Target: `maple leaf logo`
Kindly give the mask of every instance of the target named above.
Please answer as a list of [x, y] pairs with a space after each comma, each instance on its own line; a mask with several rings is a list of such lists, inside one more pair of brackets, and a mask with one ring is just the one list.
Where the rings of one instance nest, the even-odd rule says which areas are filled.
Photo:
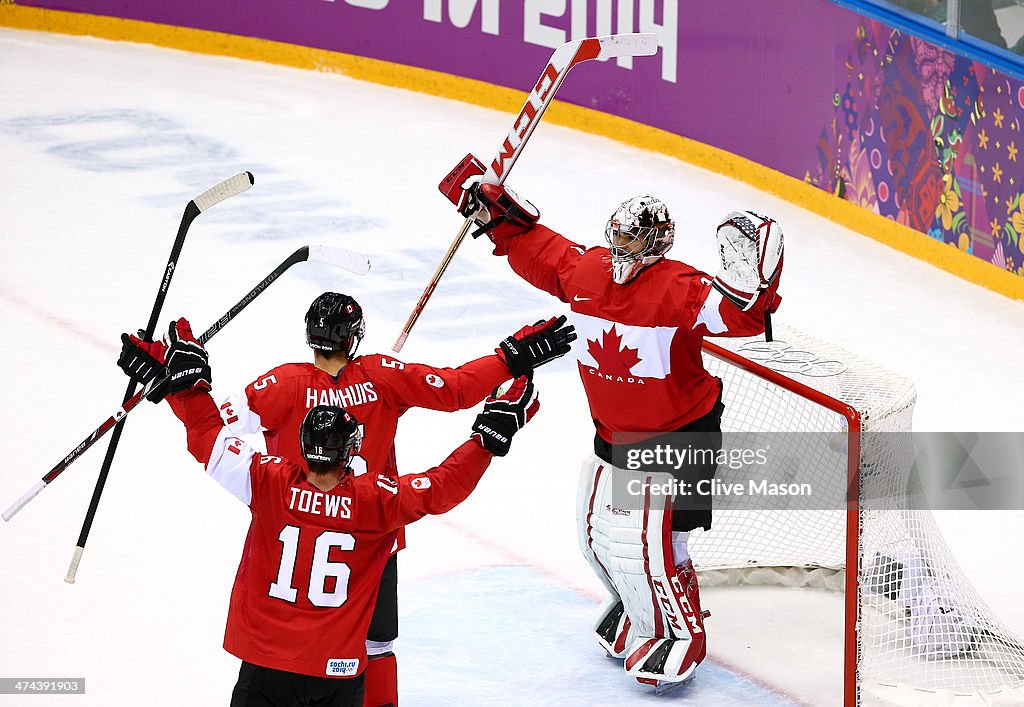
[[588, 351], [597, 363], [602, 374], [627, 377], [631, 375], [631, 369], [641, 361], [638, 355], [638, 349], [622, 346], [622, 338], [613, 325], [609, 331], [602, 332], [601, 343], [588, 339]]

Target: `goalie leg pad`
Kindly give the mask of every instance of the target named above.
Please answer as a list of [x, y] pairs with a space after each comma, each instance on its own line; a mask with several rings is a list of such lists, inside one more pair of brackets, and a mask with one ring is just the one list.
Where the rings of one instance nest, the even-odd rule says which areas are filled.
[[[600, 480], [609, 473], [607, 463], [592, 455], [582, 463], [577, 499], [577, 524], [580, 549], [588, 563], [609, 593], [599, 610], [593, 626], [598, 642], [612, 658], [624, 658], [626, 649], [633, 639], [631, 622], [603, 560], [598, 558], [595, 548], [602, 549], [608, 545], [603, 524], [594, 525], [596, 518], [593, 511]], [[606, 554], [601, 549], [603, 558], [607, 560]]]
[[639, 637], [631, 644], [624, 662], [626, 673], [642, 683], [662, 686], [667, 683], [677, 683], [689, 680], [693, 675], [697, 667], [706, 658], [706, 642], [703, 619], [711, 614], [701, 611], [696, 574], [689, 559], [677, 569], [670, 582], [675, 602], [686, 619], [685, 631], [679, 631], [676, 638], [651, 638]]
[[692, 641], [683, 639], [655, 638], [640, 638], [635, 641], [625, 661], [625, 667], [627, 674], [644, 683], [655, 684], [667, 682], [681, 682], [689, 679], [705, 656], [704, 644], [698, 646]]
[[626, 613], [623, 602], [616, 594], [607, 598], [601, 606], [594, 628], [599, 643], [606, 651], [609, 657], [621, 659], [626, 657], [628, 649], [635, 639], [630, 618]]
[[[577, 522], [578, 536], [581, 552], [607, 590], [618, 600], [618, 594], [606, 566], [607, 554], [604, 550], [608, 545], [607, 528], [595, 510], [604, 500], [598, 498], [599, 491], [603, 493], [604, 482], [610, 473], [611, 466], [604, 462], [594, 455], [590, 455], [582, 464], [577, 497]], [[603, 559], [597, 557], [600, 550]]]
[[[627, 656], [627, 673], [633, 676], [669, 682], [686, 680], [706, 655], [704, 630], [696, 576], [690, 561], [675, 567], [672, 539], [672, 503], [667, 497], [654, 491], [672, 480], [669, 474], [624, 470], [608, 464], [595, 456], [584, 462], [578, 496], [577, 518], [581, 551], [613, 595], [604, 603], [595, 628], [599, 641], [612, 656]], [[622, 601], [622, 614], [617, 614], [616, 597]]]

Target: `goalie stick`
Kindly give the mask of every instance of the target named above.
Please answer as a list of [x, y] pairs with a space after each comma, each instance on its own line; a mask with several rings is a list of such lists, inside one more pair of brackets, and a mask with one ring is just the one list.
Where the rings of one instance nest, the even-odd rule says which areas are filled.
[[[205, 344], [293, 265], [306, 261], [329, 264], [359, 275], [366, 274], [370, 268], [370, 262], [366, 256], [342, 249], [324, 246], [302, 246], [278, 266], [199, 337], [200, 343]], [[7, 522], [22, 508], [106, 433], [133, 410], [143, 398], [163, 381], [154, 379], [106, 420], [9, 508], [3, 512], [2, 517]]]
[[[657, 52], [656, 34], [620, 34], [574, 40], [563, 44], [555, 49], [507, 135], [482, 178], [483, 182], [502, 185], [568, 73], [577, 64], [593, 59], [606, 59], [616, 57], [653, 55]], [[400, 352], [413, 328], [473, 222], [472, 218], [467, 218], [444, 255], [440, 264], [419, 299], [392, 348], [395, 353]]]
[[[185, 208], [173, 246], [162, 276], [160, 284], [143, 337], [148, 340], [153, 336], [185, 238], [192, 223], [199, 215], [220, 202], [248, 190], [254, 183], [254, 177], [251, 172], [245, 171], [225, 180], [191, 200]], [[73, 558], [65, 579], [69, 584], [74, 582], [81, 555], [84, 550], [124, 426], [123, 420], [114, 427], [80, 533]], [[134, 380], [130, 380], [123, 398], [123, 403], [127, 403], [135, 393], [137, 385]]]

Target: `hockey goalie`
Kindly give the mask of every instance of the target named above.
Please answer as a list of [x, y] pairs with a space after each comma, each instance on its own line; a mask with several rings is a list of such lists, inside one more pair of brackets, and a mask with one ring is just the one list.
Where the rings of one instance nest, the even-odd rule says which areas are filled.
[[671, 436], [684, 435], [688, 444], [715, 452], [721, 448], [722, 382], [705, 371], [700, 352], [704, 336], [749, 336], [763, 333], [767, 314], [776, 310], [781, 300], [777, 293], [783, 262], [783, 234], [776, 221], [751, 211], [731, 212], [716, 229], [722, 269], [714, 277], [664, 255], [673, 246], [675, 225], [664, 202], [647, 194], [627, 199], [612, 212], [605, 231], [606, 246], [584, 248], [539, 223], [539, 210], [504, 186], [476, 182], [468, 171], [461, 191], [446, 192], [465, 217], [476, 219], [476, 235], [485, 234], [518, 276], [569, 305], [579, 338], [575, 353], [595, 428], [594, 453], [583, 464], [577, 499], [579, 539], [582, 552], [608, 592], [594, 626], [599, 644], [612, 656], [623, 659], [626, 672], [643, 683], [661, 685], [687, 681], [706, 655], [705, 629], [696, 576], [687, 549], [689, 533], [697, 528], [712, 529], [710, 498], [667, 496], [650, 492], [672, 482], [683, 488], [715, 476], [715, 453], [678, 468], [645, 464], [635, 469], [626, 460], [641, 458]]

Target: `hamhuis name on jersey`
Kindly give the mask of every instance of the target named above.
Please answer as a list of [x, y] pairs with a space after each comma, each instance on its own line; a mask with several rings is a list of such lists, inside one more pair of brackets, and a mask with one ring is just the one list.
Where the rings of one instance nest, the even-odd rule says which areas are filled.
[[353, 384], [339, 390], [334, 388], [320, 389], [309, 387], [306, 390], [305, 400], [307, 409], [320, 405], [330, 405], [347, 409], [351, 407], [377, 401], [379, 397], [371, 381]]

